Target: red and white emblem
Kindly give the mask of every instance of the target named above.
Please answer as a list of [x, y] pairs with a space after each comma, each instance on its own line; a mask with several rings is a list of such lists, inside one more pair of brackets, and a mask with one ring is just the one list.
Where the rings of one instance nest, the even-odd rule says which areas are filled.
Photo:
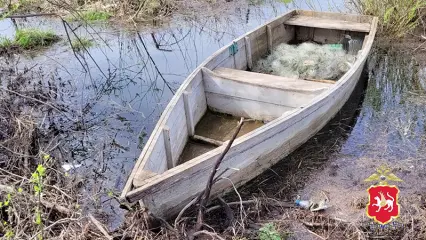
[[392, 221], [393, 219], [398, 217], [400, 212], [400, 207], [398, 203], [398, 199], [399, 189], [395, 185], [389, 186], [391, 185], [378, 185], [376, 186], [371, 186], [367, 191], [369, 195], [369, 203], [366, 210], [367, 212], [367, 216], [374, 219], [377, 222], [383, 225], [388, 223]]

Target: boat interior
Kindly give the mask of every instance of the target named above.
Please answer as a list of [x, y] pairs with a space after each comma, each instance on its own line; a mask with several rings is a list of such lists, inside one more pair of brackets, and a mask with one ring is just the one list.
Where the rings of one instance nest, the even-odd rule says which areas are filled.
[[147, 179], [191, 160], [198, 159], [203, 155], [216, 148], [227, 144], [234, 132], [241, 117], [252, 120], [245, 123], [238, 136], [239, 137], [262, 126], [268, 122], [291, 113], [292, 111], [310, 103], [314, 98], [331, 87], [336, 81], [324, 79], [304, 79], [290, 78], [255, 72], [251, 71], [255, 62], [271, 53], [275, 46], [282, 43], [297, 43], [311, 41], [322, 44], [336, 44], [346, 35], [350, 35], [352, 39], [358, 39], [364, 42], [370, 30], [371, 19], [365, 16], [319, 13], [307, 11], [293, 11], [292, 13], [277, 19], [259, 28], [236, 40], [214, 56], [202, 67], [191, 75], [192, 80], [178, 92], [178, 96], [174, 98], [165, 113], [166, 117], [157, 127], [153, 134], [156, 134], [145, 153], [141, 156], [143, 160], [133, 179], [133, 187], [142, 186]]

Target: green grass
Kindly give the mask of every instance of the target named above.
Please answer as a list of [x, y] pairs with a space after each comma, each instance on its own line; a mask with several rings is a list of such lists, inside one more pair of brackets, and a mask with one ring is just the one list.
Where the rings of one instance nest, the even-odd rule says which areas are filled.
[[97, 11], [86, 11], [81, 13], [82, 18], [87, 21], [105, 21], [109, 19], [112, 15], [111, 14], [107, 12]]
[[420, 23], [420, 18], [419, 14], [422, 8], [426, 7], [426, 0], [359, 0], [355, 0], [358, 6], [360, 12], [364, 14], [369, 15], [377, 16], [379, 20], [380, 29], [382, 34], [387, 35], [398, 37], [401, 37], [415, 29]]
[[77, 21], [80, 19], [88, 22], [101, 21], [106, 21], [113, 16], [112, 15], [112, 14], [108, 12], [99, 11], [93, 10], [87, 10], [89, 11], [84, 11], [79, 13], [79, 16], [71, 16], [66, 18], [67, 21]]
[[28, 50], [32, 49], [36, 49], [40, 47], [48, 46], [59, 40], [59, 37], [52, 32], [48, 31], [44, 31], [35, 29], [22, 29], [16, 31], [15, 38], [11, 39], [4, 37], [0, 37], [0, 48], [2, 49], [19, 48]]
[[5, 48], [9, 48], [13, 46], [14, 45], [13, 41], [8, 38], [4, 37], [0, 37], [0, 48], [4, 49]]
[[17, 30], [16, 33], [14, 41], [15, 44], [24, 49], [31, 49], [39, 47], [48, 46], [59, 40], [59, 38], [57, 35], [50, 31], [46, 31], [35, 29], [20, 29], [22, 30]]
[[80, 36], [80, 41], [77, 39], [73, 40], [72, 43], [71, 43], [74, 49], [74, 50], [79, 51], [84, 50], [85, 47], [86, 49], [92, 47], [94, 44], [92, 40], [85, 38], [81, 38]]

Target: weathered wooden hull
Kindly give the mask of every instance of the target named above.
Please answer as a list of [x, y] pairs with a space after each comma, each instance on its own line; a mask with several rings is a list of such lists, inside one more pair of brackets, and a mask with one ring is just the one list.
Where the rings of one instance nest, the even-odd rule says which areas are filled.
[[[131, 175], [121, 196], [121, 200], [131, 202], [140, 201], [149, 211], [155, 215], [167, 218], [176, 214], [204, 189], [214, 163], [225, 148], [225, 144], [180, 165], [176, 165], [175, 155], [182, 152], [182, 143], [178, 143], [175, 148], [171, 147], [170, 153], [165, 152], [159, 159], [170, 159], [168, 164], [163, 162], [157, 166], [147, 158], [154, 154], [157, 145], [162, 144], [162, 138], [166, 139], [161, 147], [166, 148], [170, 141], [170, 133], [173, 139], [178, 139], [172, 131], [173, 126], [180, 124], [178, 120], [179, 113], [175, 108], [180, 105], [186, 114], [184, 126], [178, 132], [176, 136], [182, 135], [186, 138], [193, 133], [193, 126], [201, 117], [206, 110], [205, 107], [193, 107], [197, 105], [209, 104], [208, 93], [197, 90], [203, 80], [208, 78], [206, 70], [229, 65], [236, 69], [243, 69], [252, 65], [253, 58], [258, 59], [260, 54], [248, 42], [244, 36], [233, 42], [245, 53], [244, 61], [234, 57], [230, 59], [223, 53], [228, 51], [229, 45], [220, 50], [196, 69], [183, 84], [164, 112]], [[316, 96], [306, 104], [299, 107], [295, 107], [281, 116], [274, 119], [263, 126], [236, 139], [223, 161], [218, 172], [223, 177], [213, 185], [212, 197], [217, 196], [243, 184], [252, 179], [296, 149], [314, 135], [332, 119], [346, 102], [356, 86], [362, 72], [374, 39], [377, 23], [376, 17], [365, 21], [370, 21], [368, 34], [365, 39], [363, 49], [353, 67], [330, 88]], [[261, 31], [270, 36], [288, 19], [295, 14], [294, 11], [274, 20], [245, 35], [252, 37], [261, 37]], [[264, 48], [271, 49], [276, 41], [274, 37], [269, 37]], [[286, 37], [286, 31], [293, 35], [296, 30], [292, 27], [284, 26], [282, 38]], [[148, 174], [137, 180], [142, 170], [152, 174]], [[353, 25], [358, 31], [363, 28], [362, 24]], [[345, 15], [334, 14], [327, 14], [344, 19]], [[209, 89], [205, 84], [203, 89]], [[357, 16], [350, 16], [352, 20]], [[297, 21], [295, 24], [304, 24]], [[365, 15], [359, 18], [367, 18]]]

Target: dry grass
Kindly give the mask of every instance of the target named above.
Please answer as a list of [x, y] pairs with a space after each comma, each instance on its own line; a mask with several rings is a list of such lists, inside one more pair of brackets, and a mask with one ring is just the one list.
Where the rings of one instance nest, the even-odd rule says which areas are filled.
[[43, 1], [37, 0], [13, 0], [11, 5], [5, 0], [2, 5], [6, 8], [9, 7], [8, 15], [19, 13], [23, 13], [36, 10], [38, 12], [54, 12], [64, 16], [68, 19], [87, 21], [105, 21], [111, 19], [129, 21], [133, 22], [138, 21], [156, 21], [163, 20], [169, 17], [174, 13], [179, 12], [190, 13], [194, 14], [194, 6], [199, 7], [200, 11], [205, 10], [205, 6], [219, 6], [227, 2], [223, 0], [214, 1], [208, 0], [149, 0], [139, 1], [131, 0], [117, 1], [103, 0], [91, 1], [69, 0], [64, 1], [54, 0]]
[[[0, 74], [2, 81], [2, 86], [0, 90], [0, 199], [0, 238], [5, 239], [39, 239], [51, 239], [55, 237], [59, 239], [104, 239], [103, 235], [93, 222], [88, 217], [83, 215], [81, 207], [86, 200], [81, 198], [80, 191], [83, 180], [77, 175], [65, 173], [61, 167], [63, 153], [66, 152], [66, 144], [60, 141], [54, 129], [44, 127], [54, 113], [66, 118], [67, 113], [65, 108], [55, 103], [54, 97], [57, 93], [52, 88], [52, 84], [46, 84], [42, 74], [30, 69], [19, 71], [9, 67], [9, 64], [14, 64], [13, 59], [2, 60]], [[38, 185], [34, 181], [34, 173], [40, 164], [45, 168], [45, 174], [40, 180], [42, 188], [40, 198], [36, 193]], [[38, 81], [32, 81], [32, 77], [37, 77]], [[39, 216], [35, 209], [39, 209]]]
[[385, 0], [381, 1], [369, 0], [352, 0], [357, 7], [359, 12], [364, 14], [376, 16], [378, 17], [381, 30], [380, 33], [392, 37], [401, 37], [408, 33], [412, 32], [415, 28], [419, 26], [426, 14], [424, 10], [426, 7], [426, 2], [422, 0]]

